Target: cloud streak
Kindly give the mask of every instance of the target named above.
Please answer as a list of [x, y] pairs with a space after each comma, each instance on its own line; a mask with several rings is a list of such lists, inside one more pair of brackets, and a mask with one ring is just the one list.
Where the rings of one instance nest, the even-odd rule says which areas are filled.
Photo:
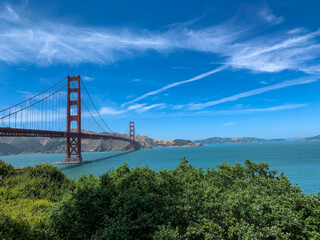
[[247, 109], [231, 110], [210, 111], [199, 111], [191, 113], [182, 113], [188, 116], [201, 116], [220, 115], [238, 115], [245, 114], [269, 112], [282, 111], [295, 109], [304, 107], [308, 105], [307, 103], [302, 103], [300, 104], [289, 104], [264, 108], [251, 108]]
[[279, 111], [295, 109], [307, 106], [308, 105], [304, 103], [302, 104], [289, 104], [285, 105], [277, 106], [266, 108], [256, 108], [248, 109], [234, 110], [218, 111], [215, 113], [220, 114], [244, 114], [251, 113], [270, 112]]
[[271, 24], [279, 24], [283, 22], [284, 20], [284, 18], [280, 16], [280, 17], [277, 16], [273, 14], [273, 12], [269, 7], [265, 6], [265, 7], [261, 9], [258, 13], [259, 16], [267, 22]]
[[165, 86], [156, 90], [146, 93], [134, 99], [123, 104], [121, 105], [123, 106], [134, 103], [141, 100], [146, 98], [149, 96], [155, 95], [159, 93], [163, 92], [171, 88], [172, 88], [188, 83], [200, 80], [213, 74], [221, 71], [228, 67], [227, 66], [226, 64], [215, 69], [201, 74], [189, 79], [172, 83]]
[[302, 103], [300, 104], [289, 104], [270, 107], [262, 108], [252, 108], [236, 110], [230, 110], [208, 111], [203, 111], [189, 112], [183, 111], [185, 112], [169, 113], [160, 113], [149, 115], [143, 115], [142, 117], [154, 118], [165, 117], [189, 117], [196, 116], [198, 117], [205, 116], [236, 115], [254, 114], [259, 113], [266, 113], [271, 112], [286, 111], [300, 108], [304, 107], [308, 105], [307, 103]]
[[[116, 115], [128, 111], [147, 108], [154, 105], [135, 105], [140, 101], [150, 96], [156, 95], [172, 88], [203, 79], [229, 67], [252, 70], [252, 71], [273, 73], [285, 70], [296, 70], [311, 74], [319, 73], [319, 66], [314, 64], [314, 60], [318, 59], [320, 53], [319, 30], [311, 32], [303, 28], [286, 29], [282, 32], [265, 31], [269, 33], [257, 34], [261, 26], [254, 23], [240, 24], [236, 21], [228, 20], [209, 27], [199, 27], [193, 28], [193, 24], [178, 24], [170, 26], [164, 30], [154, 31], [142, 29], [95, 27], [96, 26], [81, 27], [69, 23], [55, 22], [44, 19], [39, 20], [25, 14], [22, 9], [17, 9], [8, 5], [2, 5], [3, 9], [0, 13], [0, 61], [13, 64], [26, 63], [40, 65], [47, 65], [62, 64], [77, 65], [85, 63], [91, 63], [105, 65], [122, 59], [129, 58], [151, 51], [166, 53], [176, 51], [177, 49], [210, 54], [221, 63], [225, 64], [220, 67], [183, 81], [177, 81], [152, 91], [145, 93], [138, 97], [123, 104], [121, 110], [104, 109], [106, 114]], [[222, 103], [236, 100], [265, 92], [290, 86], [309, 83], [317, 80], [289, 81], [249, 91], [211, 102], [188, 105], [193, 110], [200, 109]], [[265, 27], [276, 24], [280, 24], [284, 20], [281, 16], [277, 16], [266, 6], [256, 11], [257, 16], [264, 20]], [[160, 104], [154, 108], [161, 108]]]
[[[2, 21], [0, 25], [0, 61], [12, 63], [28, 63], [40, 65], [63, 64], [76, 65], [84, 63], [109, 64], [122, 59], [133, 57], [151, 50], [166, 53], [180, 49], [207, 53], [220, 57], [221, 61], [237, 68], [266, 72], [278, 72], [286, 69], [306, 71], [313, 66], [312, 61], [318, 57], [320, 52], [319, 31], [309, 33], [305, 30], [298, 32], [296, 28], [282, 32], [262, 34], [258, 37], [256, 33], [261, 26], [257, 26], [253, 23], [241, 26], [237, 21], [227, 20], [219, 24], [204, 28], [198, 27], [193, 29], [191, 24], [181, 24], [171, 26], [166, 30], [152, 32], [145, 29], [136, 29], [124, 28], [120, 29], [95, 27], [81, 27], [70, 24], [50, 21], [45, 19], [38, 20], [26, 16], [22, 10], [15, 10], [12, 6], [4, 5], [4, 9], [0, 14]], [[255, 12], [268, 23], [277, 24], [284, 19], [273, 14], [271, 9], [265, 7]]]
[[319, 77], [318, 76], [314, 76], [312, 77], [308, 77], [300, 78], [293, 80], [287, 81], [280, 83], [248, 91], [233, 95], [232, 96], [213, 101], [210, 101], [205, 103], [195, 104], [193, 103], [189, 104], [189, 108], [193, 110], [197, 110], [216, 105], [228, 102], [236, 101], [237, 100], [248, 97], [275, 90], [285, 88], [291, 86], [306, 84], [312, 83], [318, 81]]
[[[152, 109], [163, 109], [167, 107], [165, 103], [161, 103], [148, 105], [145, 103], [141, 104], [137, 104], [131, 105], [124, 109], [117, 109], [109, 107], [102, 107], [99, 112], [100, 112], [101, 115], [107, 115], [112, 116], [123, 115], [130, 112], [134, 111], [139, 113], [143, 113]], [[94, 114], [94, 116], [97, 116], [97, 114]], [[88, 116], [89, 116], [89, 114], [85, 115]]]

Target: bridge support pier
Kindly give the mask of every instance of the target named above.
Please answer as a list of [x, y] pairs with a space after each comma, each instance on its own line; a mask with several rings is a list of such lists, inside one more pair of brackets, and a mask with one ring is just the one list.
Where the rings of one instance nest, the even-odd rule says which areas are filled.
[[[65, 163], [82, 163], [81, 148], [81, 93], [80, 88], [81, 84], [80, 79], [80, 75], [76, 77], [72, 77], [68, 76], [67, 91], [67, 129], [66, 152], [66, 156]], [[78, 134], [78, 136], [70, 137], [70, 132], [72, 131], [71, 126], [71, 122], [76, 122], [77, 126], [76, 131]], [[75, 105], [75, 108], [71, 107]]]
[[130, 151], [134, 151], [135, 149], [134, 143], [135, 141], [135, 132], [134, 123], [133, 121], [129, 123], [130, 139]]

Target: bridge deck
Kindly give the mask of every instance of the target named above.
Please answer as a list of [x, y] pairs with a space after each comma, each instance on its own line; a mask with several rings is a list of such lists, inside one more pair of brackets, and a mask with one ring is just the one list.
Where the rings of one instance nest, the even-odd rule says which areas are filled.
[[43, 130], [27, 129], [12, 128], [6, 127], [0, 127], [0, 137], [44, 137], [57, 138], [76, 137], [80, 137], [84, 139], [108, 139], [124, 141], [128, 142], [132, 141], [128, 138], [126, 138], [118, 136], [101, 134], [79, 133], [74, 132], [54, 131]]

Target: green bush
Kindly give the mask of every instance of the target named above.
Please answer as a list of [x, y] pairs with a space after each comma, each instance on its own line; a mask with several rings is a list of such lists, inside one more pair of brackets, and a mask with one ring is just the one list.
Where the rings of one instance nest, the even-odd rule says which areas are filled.
[[[77, 184], [76, 190], [57, 207], [52, 217], [54, 228], [58, 230], [58, 235], [63, 239], [77, 239], [82, 238], [91, 239], [183, 239], [306, 239], [318, 236], [319, 230], [319, 198], [303, 195], [298, 187], [292, 186], [287, 178], [282, 174], [277, 177], [275, 170], [270, 170], [268, 164], [246, 161], [244, 166], [237, 164], [233, 166], [223, 163], [216, 169], [199, 169], [190, 165], [186, 159], [182, 159], [181, 163], [176, 169], [170, 170], [154, 171], [147, 168], [138, 167], [131, 169], [125, 164], [99, 178], [91, 177], [81, 178]], [[63, 227], [74, 218], [76, 224], [68, 227], [68, 231]]]
[[153, 237], [153, 240], [182, 240], [183, 238], [179, 233], [178, 228], [174, 229], [169, 226], [160, 226], [158, 231], [156, 231]]
[[17, 221], [12, 219], [8, 216], [1, 213], [0, 214], [0, 239], [10, 239], [23, 240], [32, 239], [31, 233], [30, 232], [30, 228], [26, 223], [19, 221]]
[[53, 203], [43, 200], [17, 199], [13, 200], [5, 201], [0, 201], [0, 216], [2, 216], [0, 222], [0, 239], [36, 239], [40, 240], [45, 239], [54, 239], [53, 231], [51, 230], [49, 221], [50, 217], [50, 213]]
[[16, 172], [14, 168], [9, 164], [4, 162], [1, 159], [0, 161], [0, 183], [7, 177], [11, 176], [16, 174]]
[[293, 186], [283, 174], [278, 175], [264, 163], [256, 163], [247, 160], [244, 165], [236, 164], [234, 166], [224, 163], [215, 168], [204, 169], [192, 167], [184, 157], [176, 169], [156, 171], [145, 167], [138, 167], [131, 169], [125, 164], [99, 177], [91, 176], [83, 176], [75, 183], [67, 178], [61, 171], [51, 165], [43, 165], [27, 168], [18, 174], [6, 174], [0, 187], [0, 239], [85, 239], [99, 240], [106, 239], [139, 239], [143, 240], [152, 239], [188, 239], [192, 240], [211, 239], [320, 239], [320, 196], [304, 195], [298, 186]]
[[38, 199], [46, 199], [55, 202], [60, 201], [65, 193], [71, 190], [74, 186], [74, 182], [70, 180], [58, 169], [54, 166], [47, 164], [41, 164], [34, 167], [27, 167], [22, 170], [21, 173], [12, 177], [8, 177], [4, 180], [2, 185], [3, 187], [0, 191], [0, 195], [5, 199], [15, 199], [19, 198]]

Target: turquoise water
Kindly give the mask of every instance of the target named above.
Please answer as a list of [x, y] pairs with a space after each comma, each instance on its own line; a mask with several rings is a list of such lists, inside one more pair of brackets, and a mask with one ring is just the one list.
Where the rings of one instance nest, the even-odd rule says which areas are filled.
[[[138, 165], [147, 166], [153, 169], [168, 169], [175, 168], [179, 163], [179, 159], [185, 156], [193, 166], [205, 168], [215, 167], [224, 161], [230, 164], [235, 164], [237, 161], [242, 164], [247, 159], [258, 162], [267, 162], [272, 169], [277, 169], [279, 173], [284, 172], [289, 178], [293, 184], [298, 184], [306, 194], [312, 193], [316, 194], [320, 189], [320, 142], [270, 142], [266, 143], [232, 144], [210, 145], [199, 147], [149, 149], [133, 152], [127, 152], [83, 153], [83, 160], [92, 160], [92, 163], [77, 165], [68, 165], [58, 166], [69, 178], [77, 178], [85, 174], [101, 175], [111, 168], [115, 168], [127, 161], [131, 168]], [[48, 163], [53, 164], [58, 161], [64, 161], [65, 154], [34, 154], [30, 155], [0, 156], [0, 158], [16, 167], [31, 166], [41, 163]]]

